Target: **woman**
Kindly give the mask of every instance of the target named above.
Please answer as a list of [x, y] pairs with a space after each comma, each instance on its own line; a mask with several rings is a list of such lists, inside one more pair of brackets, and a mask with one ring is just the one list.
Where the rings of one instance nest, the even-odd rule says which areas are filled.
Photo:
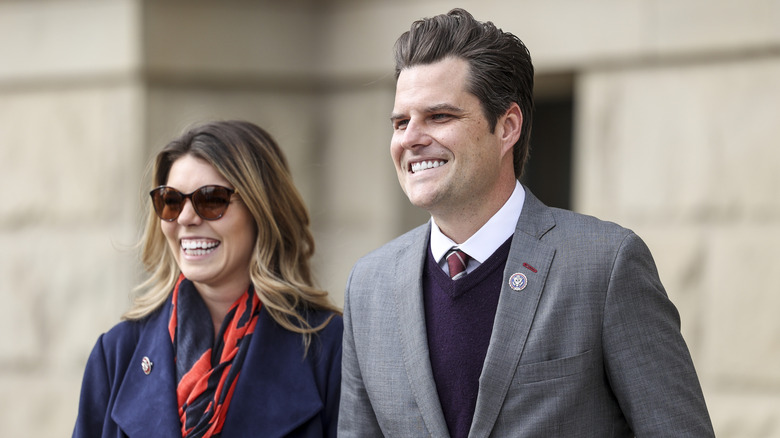
[[194, 128], [167, 145], [156, 157], [149, 215], [142, 243], [142, 261], [150, 275], [121, 323], [99, 338], [86, 367], [74, 437], [114, 436], [149, 437], [335, 436], [340, 385], [342, 320], [338, 309], [329, 302], [327, 293], [314, 287], [309, 262], [315, 248], [307, 211], [292, 181], [286, 160], [275, 141], [262, 129], [246, 121], [213, 122]]

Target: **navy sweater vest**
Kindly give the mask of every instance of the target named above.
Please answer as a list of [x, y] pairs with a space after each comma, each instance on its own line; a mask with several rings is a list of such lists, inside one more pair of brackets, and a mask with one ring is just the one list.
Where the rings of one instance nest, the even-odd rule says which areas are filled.
[[469, 432], [476, 404], [480, 376], [490, 339], [503, 279], [503, 273], [511, 242], [511, 236], [482, 264], [466, 276], [454, 281], [439, 267], [429, 249], [424, 272], [423, 285], [426, 326], [430, 359], [439, 399], [450, 434], [452, 438], [466, 437]]

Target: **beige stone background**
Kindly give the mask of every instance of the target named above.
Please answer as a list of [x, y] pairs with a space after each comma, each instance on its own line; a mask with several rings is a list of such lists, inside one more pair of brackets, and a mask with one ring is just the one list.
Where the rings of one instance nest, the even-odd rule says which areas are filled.
[[717, 433], [719, 437], [780, 437], [780, 200], [780, 0], [465, 0], [461, 1], [301, 0], [286, 1], [0, 0], [0, 361], [0, 423], [5, 437], [68, 437], [74, 421], [84, 363], [98, 335], [117, 322], [140, 275], [134, 248], [148, 183], [144, 174], [150, 156], [189, 124], [213, 118], [245, 118], [266, 127], [286, 150], [298, 185], [312, 212], [318, 246], [316, 265], [319, 278], [339, 304], [348, 271], [358, 257], [426, 218], [409, 207], [397, 185], [389, 156], [389, 115], [393, 98], [391, 44], [414, 20], [459, 6], [520, 36], [531, 49], [540, 82], [561, 75], [572, 78], [573, 87], [550, 85], [547, 93], [571, 93], [576, 106], [573, 154], [573, 208], [632, 228], [645, 238], [655, 256], [667, 290], [681, 312], [684, 333], [696, 363]]

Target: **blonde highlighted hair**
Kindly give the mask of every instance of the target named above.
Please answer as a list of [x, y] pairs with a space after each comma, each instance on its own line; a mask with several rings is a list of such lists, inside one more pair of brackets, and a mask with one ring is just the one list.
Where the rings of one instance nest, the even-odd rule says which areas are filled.
[[[196, 126], [168, 144], [157, 156], [154, 162], [152, 188], [166, 184], [171, 166], [179, 158], [188, 155], [207, 161], [233, 185], [253, 217], [258, 231], [249, 268], [251, 281], [264, 307], [278, 324], [286, 329], [303, 335], [304, 344], [308, 348], [312, 334], [324, 328], [340, 310], [330, 302], [327, 292], [315, 287], [309, 262], [315, 248], [314, 240], [309, 227], [310, 219], [302, 198], [293, 183], [286, 158], [272, 137], [260, 127], [246, 121], [219, 121]], [[145, 229], [141, 241], [141, 262], [150, 276], [137, 287], [132, 307], [122, 318], [133, 320], [141, 319], [158, 309], [168, 298], [180, 273], [179, 268], [161, 230], [160, 220], [149, 203]], [[334, 312], [321, 325], [311, 327], [304, 313], [315, 308]]]

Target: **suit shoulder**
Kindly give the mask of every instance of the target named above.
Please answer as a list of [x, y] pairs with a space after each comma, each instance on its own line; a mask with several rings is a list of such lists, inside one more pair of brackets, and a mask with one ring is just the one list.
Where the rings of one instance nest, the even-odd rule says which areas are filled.
[[627, 236], [634, 233], [633, 231], [614, 222], [603, 220], [594, 216], [584, 214], [562, 209], [554, 208], [550, 208], [555, 219], [556, 225], [553, 231], [566, 236], [575, 235], [582, 235], [591, 237], [599, 235], [601, 240], [606, 239], [621, 241]]
[[560, 209], [550, 209], [556, 224], [541, 238], [543, 242], [572, 256], [582, 256], [594, 262], [601, 260], [604, 264], [608, 260], [612, 260], [621, 252], [628, 254], [650, 254], [650, 250], [642, 239], [630, 229], [613, 222], [602, 220], [596, 217]]

